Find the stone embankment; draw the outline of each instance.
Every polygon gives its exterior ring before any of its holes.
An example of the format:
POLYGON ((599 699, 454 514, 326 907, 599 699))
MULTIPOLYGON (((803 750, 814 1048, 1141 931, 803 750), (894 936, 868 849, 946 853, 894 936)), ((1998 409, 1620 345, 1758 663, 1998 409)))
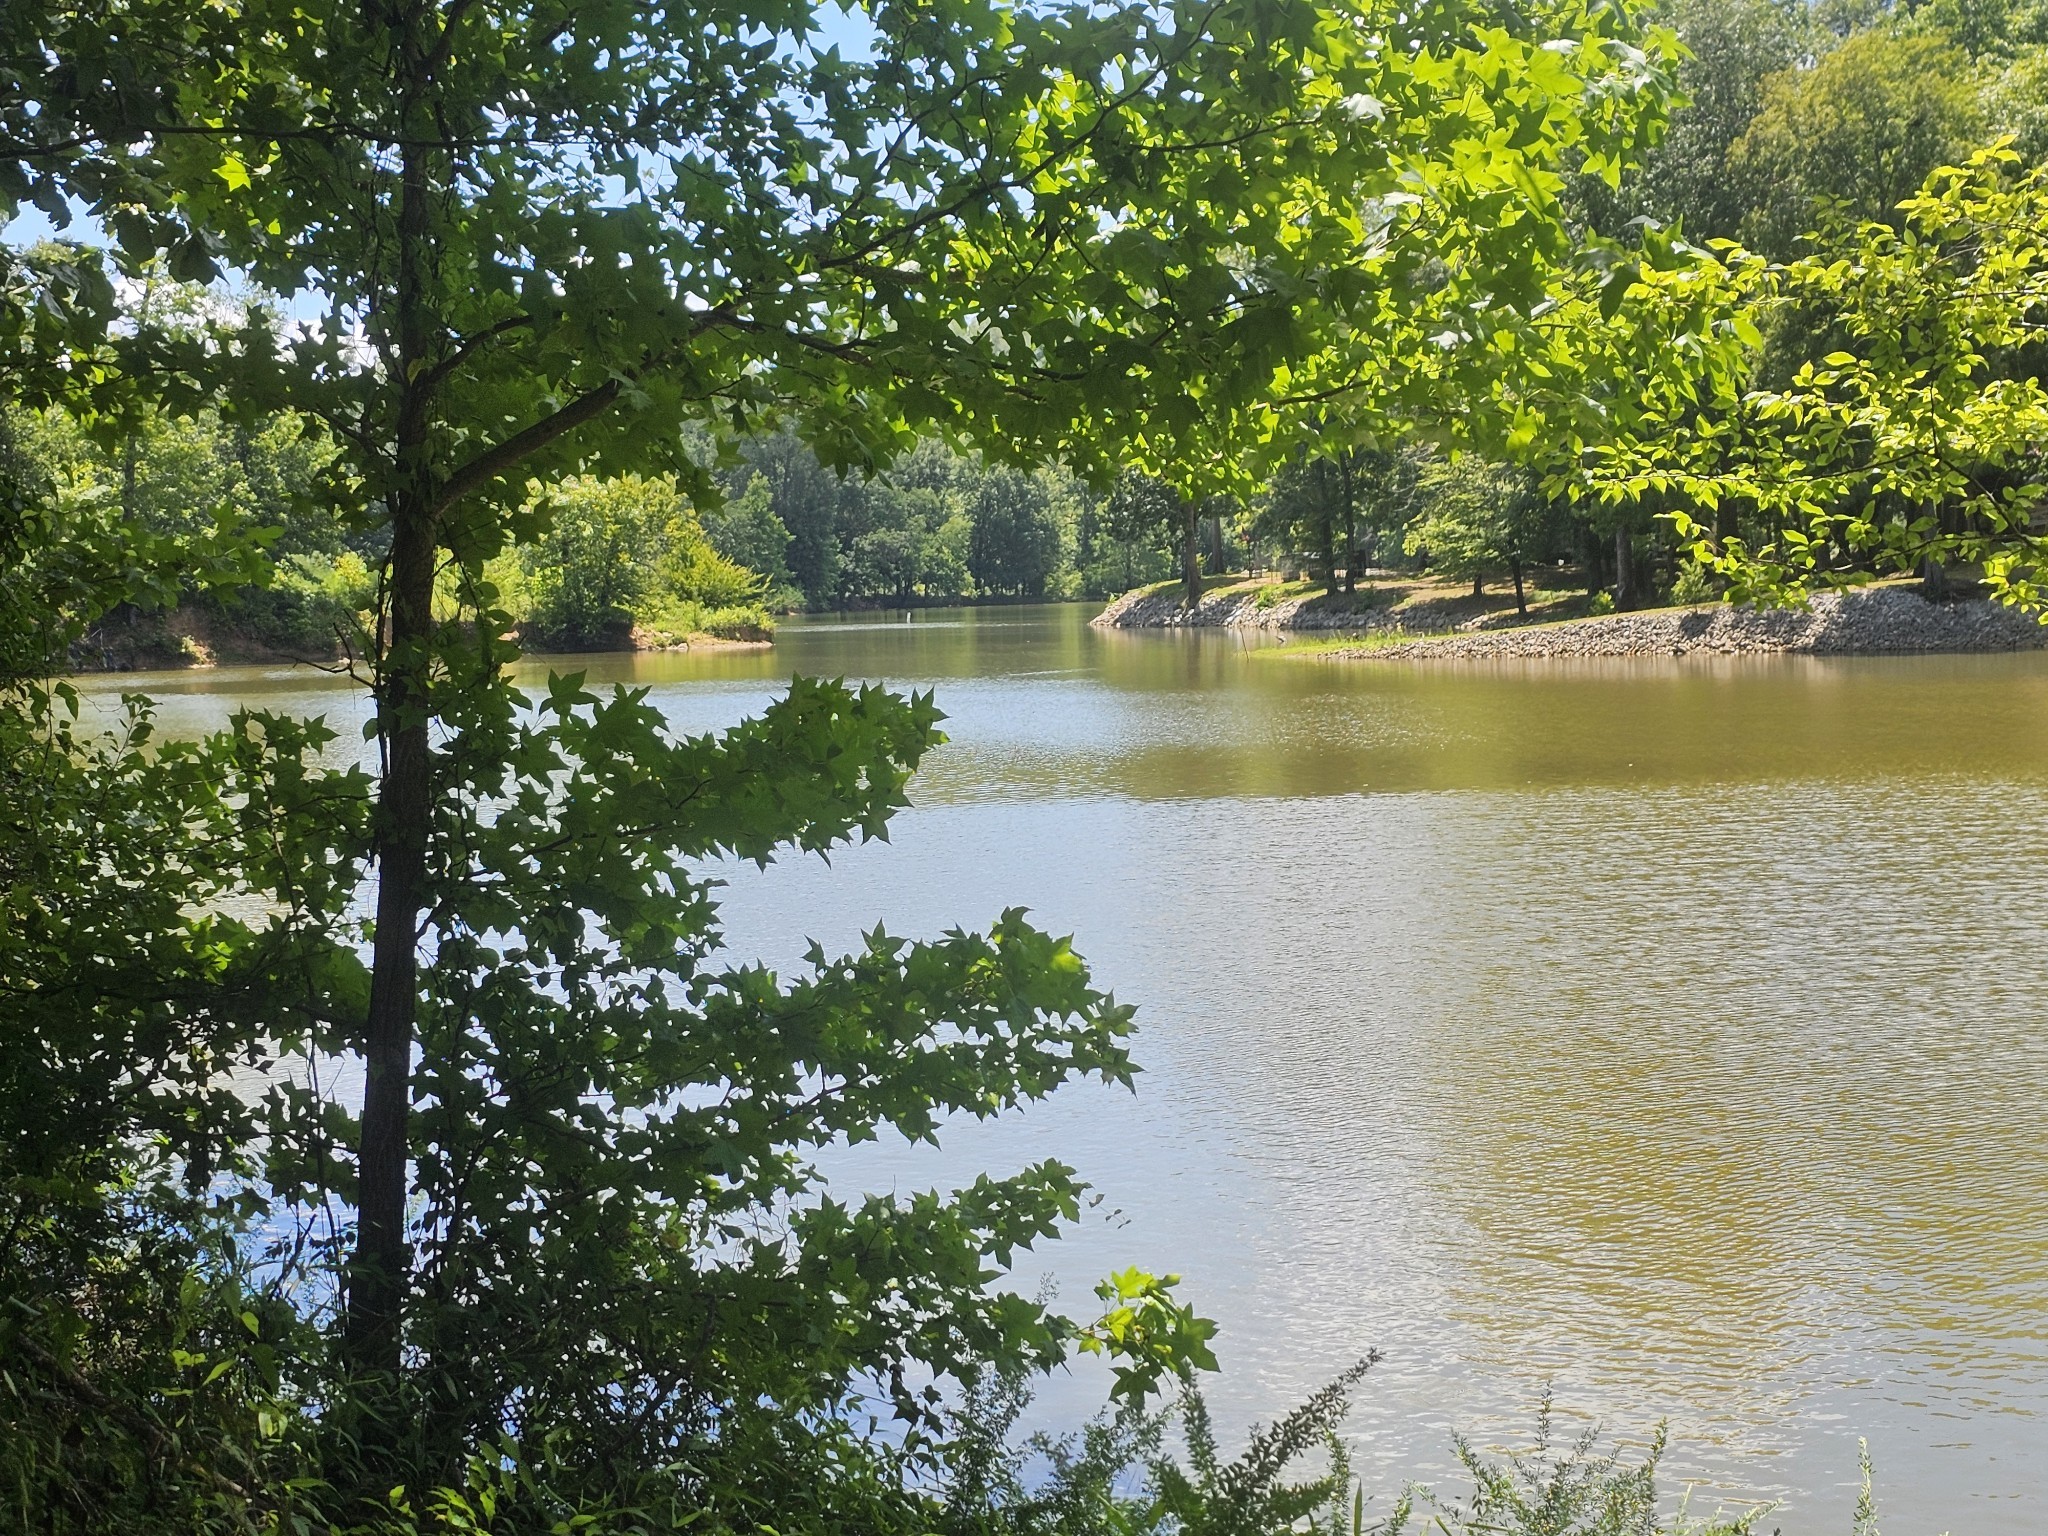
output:
POLYGON ((1161 590, 1140 589, 1113 601, 1091 622, 1106 628, 1172 628, 1195 627, 1250 628, 1293 631, 1358 632, 1423 634, 1508 621, 1513 615, 1494 613, 1464 597, 1404 601, 1397 607, 1386 605, 1386 596, 1365 589, 1348 599, 1314 591, 1260 604, 1269 589, 1259 585, 1235 585, 1205 594, 1193 610, 1184 607, 1182 589, 1177 585, 1161 590))
POLYGON ((1375 644, 1335 655, 1457 659, 1666 656, 1694 654, 1884 654, 2003 651, 2048 648, 2048 630, 2027 615, 1978 597, 1931 605, 1912 588, 1884 587, 1816 595, 1807 609, 1749 609, 1724 605, 1643 611, 1549 623, 1520 623, 1513 609, 1460 596, 1414 598, 1395 592, 1384 607, 1365 591, 1349 602, 1316 592, 1273 601, 1267 587, 1236 584, 1206 595, 1193 611, 1183 607, 1179 587, 1132 593, 1110 604, 1093 623, 1112 628, 1225 627, 1372 636, 1375 644))
POLYGON ((1508 630, 1435 637, 1334 654, 1409 659, 1587 658, 1790 653, 1829 655, 2008 651, 2048 647, 2048 630, 2031 616, 1980 598, 1932 605, 1916 592, 1897 587, 1816 595, 1807 609, 1761 610, 1722 606, 1635 612, 1508 630))

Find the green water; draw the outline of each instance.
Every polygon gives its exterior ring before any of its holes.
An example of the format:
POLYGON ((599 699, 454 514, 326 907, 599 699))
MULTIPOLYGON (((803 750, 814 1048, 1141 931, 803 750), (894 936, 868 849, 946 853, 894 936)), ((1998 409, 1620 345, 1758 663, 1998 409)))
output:
MULTIPOLYGON (((792 623, 772 652, 577 658, 594 680, 644 684, 682 728, 714 728, 760 705, 793 670, 934 688, 953 737, 922 772, 891 844, 733 877, 727 908, 732 947, 789 964, 809 937, 842 946, 875 921, 922 934, 1025 903, 1079 946, 1142 1016, 1140 1093, 1074 1092, 1017 1120, 954 1130, 938 1151, 867 1147, 840 1160, 847 1180, 900 1189, 1054 1154, 1082 1168, 1105 1196, 1072 1240, 1040 1260, 1078 1309, 1094 1276, 1132 1261, 1175 1272, 1224 1329, 1216 1406, 1227 1423, 1274 1414, 1370 1345, 1385 1351, 1351 1422, 1369 1480, 1389 1498, 1403 1476, 1443 1476, 1451 1426, 1503 1443, 1522 1438, 1546 1383, 1563 1409, 1635 1436, 1670 1418, 1674 1472, 1706 1481, 1697 1499, 1785 1495, 1787 1531, 1847 1532, 1859 1434, 1876 1455, 1890 1536, 2048 1529, 2048 949, 2048 657, 1465 664, 1329 663, 1264 657, 1225 634, 1098 634, 1068 607, 792 623)), ((360 701, 305 673, 226 671, 151 679, 173 727, 197 728, 241 700, 360 718, 360 701)), ((1051 1387, 1047 1414, 1084 1411, 1100 1382, 1082 1375, 1051 1387)))

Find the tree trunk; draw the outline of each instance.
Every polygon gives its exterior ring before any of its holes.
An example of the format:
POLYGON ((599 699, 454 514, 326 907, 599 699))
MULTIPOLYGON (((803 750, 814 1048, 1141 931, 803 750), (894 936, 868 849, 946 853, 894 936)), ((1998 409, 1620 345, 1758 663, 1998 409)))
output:
POLYGON ((1473 576, 1472 597, 1477 599, 1484 597, 1483 582, 1483 573, 1476 571, 1473 576))
POLYGON ((431 795, 426 659, 432 632, 431 603, 436 544, 432 519, 424 505, 395 508, 391 569, 391 629, 379 709, 384 755, 375 850, 378 878, 370 1003, 365 1035, 365 1094, 358 1152, 359 1182, 357 1246, 349 1277, 347 1343, 353 1375, 394 1375, 400 1360, 399 1322, 410 1256, 403 1223, 407 1189, 409 1096, 417 981, 417 946, 423 906, 431 795))
MULTIPOLYGON (((405 1225, 409 1178, 410 1078, 416 1023, 418 964, 432 808, 430 664, 434 634, 432 603, 438 548, 437 488, 429 432, 432 408, 426 375, 438 332, 427 298, 432 186, 424 132, 402 149, 395 309, 399 397, 394 434, 396 472, 390 497, 389 631, 379 663, 376 689, 382 773, 373 848, 378 880, 368 1014, 364 1032, 365 1091, 359 1134, 356 1245, 349 1268, 343 1345, 366 1476, 365 1497, 375 1498, 402 1433, 397 1385, 402 1359, 402 1322, 412 1260, 405 1225)), ((407 118, 417 116, 424 64, 415 26, 401 41, 407 118)))
MULTIPOLYGON (((1936 553, 1931 552, 1923 556, 1920 566, 1921 591, 1924 599, 1930 603, 1943 603, 1948 596, 1945 565, 1936 553)), ((1946 531, 1946 521, 1939 506, 1930 506, 1929 510, 1938 532, 1946 531)))
POLYGON ((1946 600, 1947 592, 1945 565, 1933 555, 1923 557, 1920 569, 1921 594, 1928 603, 1940 603, 1946 600))
POLYGON ((1356 529, 1355 484, 1352 465, 1353 450, 1347 448, 1339 458, 1341 501, 1344 525, 1345 593, 1351 595, 1356 593, 1356 567, 1358 563, 1356 545, 1356 529))
POLYGON ((1632 553, 1632 533, 1625 524, 1617 524, 1615 531, 1615 556, 1616 568, 1615 597, 1617 610, 1633 607, 1635 598, 1632 553))
POLYGON ((1202 591, 1202 582, 1199 553, 1199 504, 1190 500, 1183 508, 1182 549, 1182 574, 1186 607, 1191 610, 1198 606, 1202 591))
POLYGON ((1523 563, 1520 558, 1515 558, 1510 561, 1510 567, 1513 583, 1518 615, 1526 616, 1527 612, 1523 563))

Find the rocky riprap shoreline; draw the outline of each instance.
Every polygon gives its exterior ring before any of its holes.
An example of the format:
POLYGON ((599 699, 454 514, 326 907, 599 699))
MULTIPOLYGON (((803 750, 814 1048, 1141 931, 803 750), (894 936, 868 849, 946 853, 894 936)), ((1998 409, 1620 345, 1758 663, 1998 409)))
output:
POLYGON ((1295 631, 1399 633, 1419 634, 1512 620, 1512 613, 1501 615, 1462 597, 1405 601, 1399 607, 1374 605, 1374 593, 1366 589, 1348 599, 1319 592, 1300 594, 1262 605, 1259 597, 1269 589, 1260 585, 1235 585, 1205 594, 1193 610, 1184 607, 1182 588, 1177 584, 1162 590, 1140 589, 1113 601, 1091 622, 1105 628, 1250 628, 1295 631))
POLYGON ((1724 605, 1640 611, 1553 623, 1519 624, 1512 610, 1480 609, 1469 599, 1445 596, 1378 608, 1362 592, 1355 607, 1317 592, 1260 605, 1262 587, 1238 585, 1205 595, 1193 611, 1183 606, 1179 587, 1132 593, 1112 603, 1092 622, 1111 628, 1220 627, 1373 635, 1381 643, 1336 655, 1457 659, 1668 656, 1694 654, 1887 654, 2012 651, 2048 648, 2048 631, 2031 616, 1978 597, 1931 605, 1914 589, 1894 586, 1816 595, 1806 609, 1756 609, 1724 605))
POLYGON ((1978 597, 1933 605, 1913 591, 1898 587, 1816 595, 1807 609, 1757 609, 1723 606, 1634 612, 1510 630, 1429 638, 1334 654, 1421 659, 1589 658, 1786 653, 1826 655, 1991 652, 2038 649, 2048 646, 2048 630, 2032 616, 1978 597))

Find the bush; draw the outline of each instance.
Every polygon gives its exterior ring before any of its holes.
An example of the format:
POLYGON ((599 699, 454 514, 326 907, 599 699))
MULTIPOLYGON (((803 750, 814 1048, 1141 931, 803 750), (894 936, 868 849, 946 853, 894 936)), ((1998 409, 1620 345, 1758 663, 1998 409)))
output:
POLYGON ((1253 1426, 1245 1451, 1234 1461, 1222 1460, 1205 1400, 1192 1380, 1184 1381, 1177 1413, 1187 1453, 1185 1462, 1165 1452, 1167 1433, 1176 1414, 1127 1404, 1088 1423, 1079 1434, 1056 1438, 1043 1432, 1013 1443, 1013 1428, 1032 1397, 1024 1375, 1008 1370, 976 1379, 946 1426, 941 1513, 934 1528, 948 1536, 1280 1536, 1284 1533, 1350 1535, 1351 1474, 1337 1428, 1348 1411, 1350 1392, 1377 1357, 1367 1357, 1271 1426, 1253 1426), (1296 1469, 1320 1456, 1321 1466, 1302 1475, 1296 1469))
POLYGON ((775 619, 765 608, 757 604, 739 604, 704 610, 699 627, 702 632, 715 637, 738 640, 764 641, 772 639, 775 629, 775 619))
MULTIPOLYGON (((1402 1536, 1419 1508, 1430 1511, 1426 1524, 1449 1536, 1697 1536, 1749 1536, 1775 1506, 1761 1504, 1734 1517, 1693 1518, 1684 1503, 1669 1521, 1660 1515, 1655 1473, 1666 1447, 1666 1431, 1660 1424, 1641 1463, 1628 1464, 1618 1452, 1597 1453, 1598 1430, 1589 1430, 1561 1454, 1553 1447, 1553 1406, 1547 1393, 1539 1409, 1534 1447, 1495 1458, 1478 1451, 1462 1436, 1453 1437, 1456 1455, 1475 1486, 1468 1500, 1444 1500, 1425 1488, 1411 1488, 1379 1531, 1385 1536, 1402 1536)), ((1867 1516, 1860 1510, 1853 1536, 1876 1536, 1867 1516)))
POLYGON ((692 601, 671 603, 646 620, 642 628, 649 643, 661 647, 685 645, 692 636, 709 636, 722 639, 746 641, 771 641, 775 631, 775 617, 761 604, 737 604, 715 607, 692 601))
POLYGON ((224 616, 247 632, 251 639, 276 649, 330 655, 343 646, 357 644, 367 628, 367 612, 375 603, 376 577, 358 554, 345 550, 337 555, 305 554, 290 556, 279 562, 270 586, 244 588, 219 608, 224 616))
POLYGON ((513 561, 495 562, 491 575, 503 607, 519 623, 523 637, 544 648, 581 649, 624 646, 636 626, 678 635, 745 630, 747 637, 766 638, 773 628, 760 604, 767 584, 763 577, 717 551, 673 481, 629 476, 611 480, 572 479, 534 500, 534 510, 547 518, 548 534, 513 561), (711 614, 725 629, 710 628, 711 614))
POLYGON ((693 537, 694 523, 670 529, 670 549, 655 575, 660 597, 671 597, 717 609, 756 604, 763 596, 769 582, 752 570, 718 553, 700 534, 693 537))
POLYGON ((0 1252, 0 1291, 12 1302, 0 1319, 0 1482, 14 1511, 51 1536, 120 1531, 132 1536, 189 1536, 255 1529, 251 1514, 261 1511, 283 1529, 307 1493, 317 1427, 289 1377, 315 1350, 307 1322, 276 1289, 259 1284, 243 1261, 235 1232, 196 1216, 191 1206, 159 1191, 126 1190, 104 1200, 61 1185, 57 1193, 0 1158, 0 1198, 12 1235, 0 1252))
POLYGON ((1671 587, 1671 599, 1674 604, 1685 606, 1717 602, 1722 594, 1722 584, 1709 570, 1694 560, 1687 559, 1681 565, 1671 587))

